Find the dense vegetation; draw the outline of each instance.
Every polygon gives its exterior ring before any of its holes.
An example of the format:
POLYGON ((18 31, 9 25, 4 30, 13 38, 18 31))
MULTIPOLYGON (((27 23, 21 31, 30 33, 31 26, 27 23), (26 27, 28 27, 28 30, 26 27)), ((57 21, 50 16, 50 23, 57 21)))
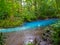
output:
POLYGON ((45 27, 44 29, 45 31, 48 30, 50 31, 50 39, 52 44, 55 45, 60 45, 60 21, 57 21, 56 23, 49 26, 50 27, 45 27))
POLYGON ((60 1, 58 0, 0 0, 0 27, 13 27, 17 26, 22 25, 23 22, 37 20, 38 19, 42 19, 55 18, 60 18, 60 7, 58 6, 60 6, 58 2, 60 1))
POLYGON ((53 41, 54 45, 60 45, 60 21, 59 21, 55 24, 53 24, 51 29, 55 32, 52 33, 52 37, 51 37, 54 42, 53 41))
MULTIPOLYGON (((28 21, 28 22, 40 19, 44 19, 55 18, 60 18, 60 0, 0 0, 0 28, 5 28, 19 26, 23 24, 23 23, 28 21)), ((60 41, 59 37, 60 39, 60 21, 59 21, 55 24, 51 25, 50 31, 51 30, 55 31, 52 33, 52 37, 51 37, 54 42, 53 41, 54 45, 59 45, 60 41)), ((4 36, 1 32, 0 34, 0 45, 3 45, 4 43, 4 36)), ((27 45, 32 45, 34 44, 30 44, 30 43, 27 45)))
POLYGON ((0 32, 0 45, 4 45, 5 41, 6 38, 4 34, 0 32))

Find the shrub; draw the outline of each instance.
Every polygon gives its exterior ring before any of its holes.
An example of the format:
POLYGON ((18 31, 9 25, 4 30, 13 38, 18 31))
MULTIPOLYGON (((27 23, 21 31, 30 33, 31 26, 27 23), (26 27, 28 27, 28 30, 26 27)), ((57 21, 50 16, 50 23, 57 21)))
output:
POLYGON ((0 33, 0 45, 4 45, 5 41, 4 39, 6 38, 4 34, 2 33, 0 33))
POLYGON ((54 45, 60 45, 60 21, 57 21, 56 23, 44 28, 45 32, 46 30, 50 30, 50 39, 53 44, 54 45))
POLYGON ((21 12, 20 9, 21 11, 20 6, 21 6, 18 1, 8 0, 0 0, 0 27, 14 27, 22 24, 23 22, 23 18, 21 16, 21 12))
POLYGON ((52 35, 52 40, 54 41, 54 45, 60 45, 60 21, 56 22, 58 23, 52 25, 52 30, 54 31, 52 35))

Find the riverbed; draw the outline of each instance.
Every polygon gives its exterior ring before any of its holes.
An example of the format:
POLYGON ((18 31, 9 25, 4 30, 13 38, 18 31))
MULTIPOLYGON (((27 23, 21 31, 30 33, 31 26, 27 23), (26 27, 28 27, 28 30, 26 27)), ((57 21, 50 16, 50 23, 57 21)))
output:
POLYGON ((38 45, 39 42, 39 45, 49 45, 49 41, 47 41, 42 38, 43 36, 44 31, 40 28, 35 29, 23 31, 18 32, 20 31, 16 32, 14 32, 6 33, 4 34, 8 35, 8 36, 5 42, 5 45, 24 45, 28 43, 29 42, 33 42, 34 43, 35 41, 35 45, 38 45))

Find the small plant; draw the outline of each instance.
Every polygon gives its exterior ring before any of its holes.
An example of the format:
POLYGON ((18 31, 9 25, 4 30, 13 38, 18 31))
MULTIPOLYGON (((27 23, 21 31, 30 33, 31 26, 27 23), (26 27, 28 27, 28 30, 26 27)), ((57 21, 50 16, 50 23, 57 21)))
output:
POLYGON ((35 45, 30 42, 26 45, 33 45, 35 45))

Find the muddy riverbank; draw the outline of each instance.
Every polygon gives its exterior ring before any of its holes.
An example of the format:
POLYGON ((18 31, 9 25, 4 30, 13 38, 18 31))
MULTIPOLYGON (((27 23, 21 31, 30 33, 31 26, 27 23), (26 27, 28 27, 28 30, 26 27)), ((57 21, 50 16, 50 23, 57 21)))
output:
POLYGON ((42 29, 38 28, 39 29, 28 30, 24 31, 16 32, 4 33, 9 36, 6 38, 5 45, 24 45, 28 43, 29 41, 35 43, 36 45, 49 45, 48 42, 49 41, 46 41, 42 38, 43 36, 44 31, 42 29), (39 41, 39 44, 38 43, 39 41))

